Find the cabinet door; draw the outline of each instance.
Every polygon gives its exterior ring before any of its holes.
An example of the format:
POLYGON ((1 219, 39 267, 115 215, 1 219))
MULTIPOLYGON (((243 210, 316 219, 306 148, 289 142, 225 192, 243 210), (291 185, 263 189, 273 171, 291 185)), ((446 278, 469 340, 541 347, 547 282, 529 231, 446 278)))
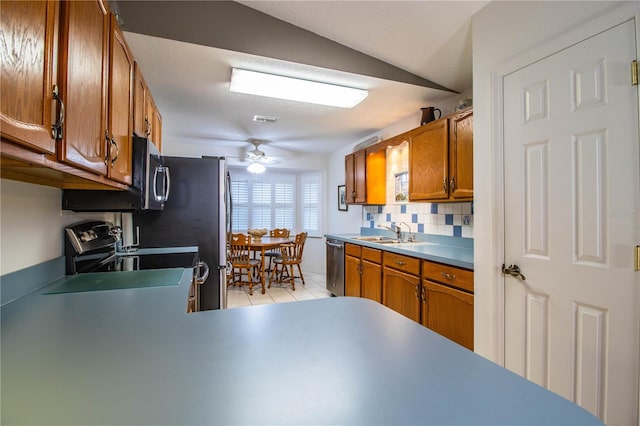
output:
POLYGON ((366 202, 366 157, 365 150, 361 150, 345 156, 345 166, 346 204, 361 204, 366 202))
POLYGON ((361 296, 375 301, 382 304, 382 269, 381 265, 370 261, 362 260, 362 275, 361 286, 362 292, 361 296))
POLYGON ((450 190, 450 196, 455 199, 469 199, 473 198, 473 113, 470 111, 450 118, 450 134, 449 138, 450 156, 450 162, 449 166, 450 178, 449 186, 450 190))
POLYGON ((365 149, 365 183, 366 191, 365 189, 366 199, 362 202, 369 204, 381 205, 386 204, 387 174, 386 163, 386 149, 379 150, 370 152, 365 149))
POLYGON ((110 136, 109 153, 109 178, 130 185, 132 181, 132 161, 131 157, 132 147, 133 119, 133 90, 134 64, 133 57, 127 45, 123 35, 116 21, 115 16, 111 14, 111 21, 109 89, 109 132, 110 136))
POLYGON ((355 191, 354 168, 354 154, 349 154, 345 156, 345 200, 346 204, 353 204, 355 197, 355 191))
POLYGON ((102 175, 107 175, 106 156, 107 101, 108 69, 109 13, 104 3, 99 0, 90 1, 70 1, 62 3, 63 24, 67 31, 61 33, 61 63, 61 94, 66 110, 61 148, 59 155, 60 160, 102 175))
POLYGON ((57 57, 57 24, 59 12, 59 1, 6 1, 0 2, 0 61, 2 65, 0 84, 2 91, 0 98, 0 127, 3 137, 31 148, 43 153, 55 153, 55 141, 52 135, 52 125, 56 120, 55 107, 53 97, 53 88, 57 81, 56 75, 57 57))
POLYGON ((448 119, 440 119, 425 125, 415 130, 411 137, 409 153, 409 201, 448 199, 448 119))
MULTIPOLYGON (((366 191, 367 187, 366 164, 366 154, 365 150, 361 150, 354 153, 354 177, 355 197, 352 196, 354 203, 367 203, 367 193, 366 191)), ((347 193, 347 198, 351 195, 347 193)))
POLYGON ((146 115, 146 106, 147 86, 139 66, 136 62, 134 66, 134 133, 140 137, 147 137, 150 131, 150 123, 148 118, 146 115))
POLYGON ((154 105, 153 117, 152 121, 153 137, 153 141, 155 145, 159 152, 162 152, 162 117, 156 103, 154 105))
POLYGON ((351 255, 345 255, 345 296, 361 297, 361 262, 359 257, 349 256, 351 255))
POLYGON ((424 299, 422 316, 424 325, 430 329, 473 351, 474 341, 474 327, 473 323, 474 311, 474 295, 426 280, 424 280, 424 288, 425 294, 424 299))
POLYGON ((383 267, 383 287, 382 301, 384 305, 409 318, 419 323, 421 310, 420 303, 420 277, 397 271, 387 267, 383 267))

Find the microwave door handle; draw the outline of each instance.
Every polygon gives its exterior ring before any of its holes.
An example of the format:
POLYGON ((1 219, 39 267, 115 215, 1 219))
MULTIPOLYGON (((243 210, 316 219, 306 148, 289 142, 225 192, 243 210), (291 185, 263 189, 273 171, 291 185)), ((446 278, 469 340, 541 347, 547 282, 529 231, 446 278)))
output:
POLYGON ((157 179, 160 167, 156 166, 154 171, 153 184, 153 192, 154 200, 156 201, 160 201, 160 199, 157 192, 157 179))
POLYGON ((162 201, 168 201, 170 190, 170 185, 171 181, 170 176, 170 171, 169 167, 163 166, 163 170, 165 173, 165 179, 166 185, 164 195, 162 198, 162 201))

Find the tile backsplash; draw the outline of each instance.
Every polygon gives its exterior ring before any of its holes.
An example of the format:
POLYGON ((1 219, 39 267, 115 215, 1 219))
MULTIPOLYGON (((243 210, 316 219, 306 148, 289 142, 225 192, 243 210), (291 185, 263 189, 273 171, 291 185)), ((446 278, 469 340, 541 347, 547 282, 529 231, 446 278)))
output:
POLYGON ((408 153, 409 142, 387 149, 386 165, 387 183, 387 203, 383 206, 363 206, 362 228, 376 228, 380 225, 399 224, 403 222, 410 226, 411 232, 456 237, 473 238, 473 202, 447 203, 413 203, 401 201, 407 197, 398 194, 406 194, 405 180, 400 177, 407 173, 409 168, 408 153))
POLYGON ((438 235, 468 238, 473 238, 473 203, 469 202, 462 203, 413 203, 391 204, 380 206, 363 206, 362 227, 375 229, 380 225, 388 225, 392 223, 398 225, 403 222, 410 226, 411 232, 438 235))

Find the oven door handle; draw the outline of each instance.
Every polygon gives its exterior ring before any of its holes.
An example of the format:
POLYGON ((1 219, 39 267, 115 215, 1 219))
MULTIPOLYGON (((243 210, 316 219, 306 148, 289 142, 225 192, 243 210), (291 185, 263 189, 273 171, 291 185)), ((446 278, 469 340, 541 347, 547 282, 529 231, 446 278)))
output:
POLYGON ((200 270, 200 268, 204 268, 204 271, 202 275, 200 275, 196 276, 195 280, 198 285, 202 285, 207 279, 209 275, 209 267, 206 262, 202 261, 199 261, 197 267, 198 265, 198 273, 200 270))

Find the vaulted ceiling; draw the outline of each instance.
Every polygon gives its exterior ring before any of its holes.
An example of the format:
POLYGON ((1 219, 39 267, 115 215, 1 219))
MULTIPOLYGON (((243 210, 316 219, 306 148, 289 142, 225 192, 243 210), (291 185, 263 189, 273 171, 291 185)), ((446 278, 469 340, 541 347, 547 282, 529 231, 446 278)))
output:
POLYGON ((488 2, 483 1, 244 1, 111 1, 112 9, 119 15, 125 35, 163 116, 163 146, 170 155, 222 155, 241 158, 252 148, 251 139, 263 140, 262 151, 280 159, 283 166, 292 167, 305 155, 324 155, 359 140, 403 118, 416 113, 420 107, 441 102, 471 87, 471 56, 470 17, 488 2), (242 68, 367 89, 370 95, 352 110, 232 93, 228 89, 232 67, 242 68), (279 117, 277 123, 258 123, 251 120, 255 114, 279 117))

